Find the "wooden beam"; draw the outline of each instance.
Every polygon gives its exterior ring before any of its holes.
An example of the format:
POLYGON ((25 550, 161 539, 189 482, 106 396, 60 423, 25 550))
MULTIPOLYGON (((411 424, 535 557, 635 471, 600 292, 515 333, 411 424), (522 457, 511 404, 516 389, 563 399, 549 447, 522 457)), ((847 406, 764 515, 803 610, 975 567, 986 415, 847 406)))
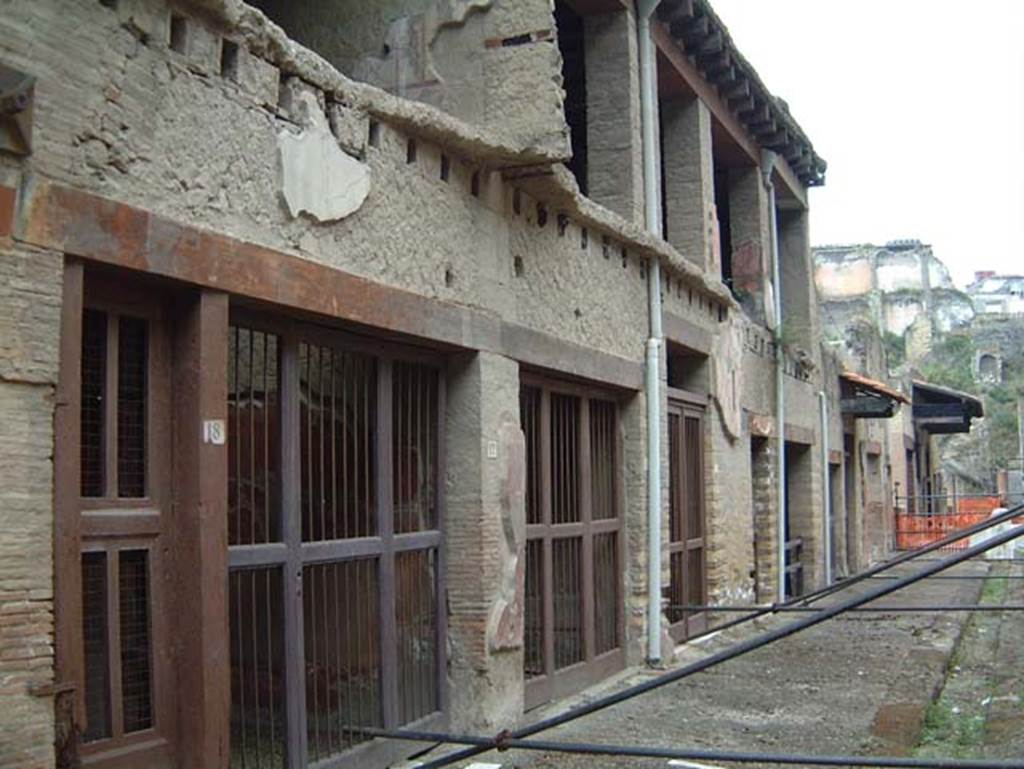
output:
POLYGON ((749 109, 753 106, 753 99, 749 96, 740 96, 740 97, 727 98, 727 103, 731 110, 736 113, 749 109))
POLYGON ((845 398, 840 401, 840 410, 843 415, 851 415, 854 419, 869 418, 888 418, 893 416, 896 407, 892 400, 870 396, 857 396, 852 398, 845 398))
POLYGON ((724 39, 721 32, 716 31, 702 41, 698 52, 700 55, 707 54, 716 54, 724 50, 724 39))
MULTIPOLYGON (((728 100, 742 97, 750 96, 750 86, 748 80, 740 80, 739 82, 721 91, 722 96, 728 100)), ((737 112, 741 115, 748 112, 757 106, 752 99, 750 110, 741 110, 737 112)))

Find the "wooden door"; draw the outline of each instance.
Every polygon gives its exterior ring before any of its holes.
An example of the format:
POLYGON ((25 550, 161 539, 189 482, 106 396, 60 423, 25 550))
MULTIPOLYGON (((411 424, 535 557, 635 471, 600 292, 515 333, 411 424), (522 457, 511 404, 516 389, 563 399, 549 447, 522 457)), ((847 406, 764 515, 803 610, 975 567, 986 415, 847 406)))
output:
POLYGON ((105 769, 124 767, 144 769, 174 766, 175 714, 167 612, 161 609, 167 597, 165 553, 170 513, 171 431, 171 358, 169 329, 162 296, 143 287, 87 275, 79 265, 70 265, 66 277, 56 455, 57 522, 56 557, 58 592, 56 624, 58 676, 72 699, 68 722, 59 727, 58 762, 73 763, 76 752, 83 763, 105 769))
POLYGON ((526 440, 527 488, 527 537, 525 589, 524 666, 527 708, 566 696, 622 668, 625 662, 622 648, 621 529, 617 403, 603 393, 579 386, 528 377, 521 390, 521 418, 526 440))
POLYGON ((672 637, 680 642, 707 629, 707 612, 696 608, 707 604, 706 570, 706 518, 704 476, 704 409, 695 405, 670 402, 668 414, 669 449, 669 544, 670 574, 668 615, 672 637))

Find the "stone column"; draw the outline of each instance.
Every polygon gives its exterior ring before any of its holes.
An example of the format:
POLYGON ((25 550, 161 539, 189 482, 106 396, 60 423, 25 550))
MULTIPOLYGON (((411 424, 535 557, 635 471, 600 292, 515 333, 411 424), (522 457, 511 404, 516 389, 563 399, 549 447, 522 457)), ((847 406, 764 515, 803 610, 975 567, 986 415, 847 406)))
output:
POLYGON ((732 251, 733 288, 748 314, 762 324, 771 315, 772 309, 766 305, 767 297, 766 290, 770 280, 771 241, 768 202, 760 171, 756 166, 730 169, 728 173, 730 220, 732 251))
POLYGON ((584 16, 586 86, 587 100, 587 166, 588 196, 637 225, 644 225, 643 180, 637 36, 635 17, 631 9, 613 13, 584 16))
POLYGON ((714 176, 710 112, 705 104, 697 98, 676 98, 661 104, 665 203, 665 217, 668 241, 687 258, 703 269, 711 269, 716 238, 716 217, 714 203, 714 176))
POLYGON ((448 369, 445 440, 446 454, 445 540, 449 615, 450 669, 449 695, 453 728, 470 730, 493 730, 518 721, 523 711, 523 595, 525 572, 525 444, 520 426, 518 363, 498 355, 482 352, 453 358, 448 369))

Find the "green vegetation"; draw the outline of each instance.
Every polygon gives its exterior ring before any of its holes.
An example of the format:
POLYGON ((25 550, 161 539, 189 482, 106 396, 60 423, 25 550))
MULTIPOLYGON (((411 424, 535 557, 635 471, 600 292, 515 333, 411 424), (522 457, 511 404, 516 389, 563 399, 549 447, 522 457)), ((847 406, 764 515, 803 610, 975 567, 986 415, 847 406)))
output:
POLYGON ((961 333, 954 333, 946 336, 937 343, 921 363, 921 373, 928 382, 972 393, 976 388, 973 375, 975 348, 973 341, 969 335, 961 333))
POLYGON ((953 706, 946 700, 941 698, 928 706, 925 713, 921 742, 916 752, 919 756, 936 755, 944 755, 956 758, 968 758, 975 757, 982 742, 984 731, 984 715, 980 713, 955 712, 953 706))
POLYGON ((904 336, 887 331, 883 332, 883 341, 887 362, 887 367, 891 371, 902 365, 906 360, 906 341, 904 336))

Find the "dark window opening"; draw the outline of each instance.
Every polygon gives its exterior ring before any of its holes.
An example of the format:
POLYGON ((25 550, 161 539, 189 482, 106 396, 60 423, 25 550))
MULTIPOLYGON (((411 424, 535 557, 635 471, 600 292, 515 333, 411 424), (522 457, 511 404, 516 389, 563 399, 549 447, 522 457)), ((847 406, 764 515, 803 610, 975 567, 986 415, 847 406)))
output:
POLYGON ((238 74, 238 59, 239 51, 238 44, 226 39, 222 41, 220 68, 221 75, 226 78, 232 80, 237 80, 238 74))
POLYGON ((719 245, 721 264, 721 280, 732 292, 734 288, 732 256, 733 251, 730 218, 729 174, 727 170, 716 168, 714 174, 715 203, 719 232, 719 245))
POLYGON ((172 50, 182 54, 186 53, 187 41, 187 19, 172 13, 170 20, 169 39, 169 45, 172 50))
POLYGON ((709 360, 708 356, 671 343, 668 348, 667 359, 667 383, 671 387, 702 394, 709 392, 709 360))
POLYGON ((583 18, 577 14, 562 0, 556 0, 555 5, 558 44, 563 60, 562 67, 563 85, 565 92, 564 113, 570 132, 572 156, 567 165, 573 174, 582 193, 587 195, 587 106, 584 27, 583 18))

